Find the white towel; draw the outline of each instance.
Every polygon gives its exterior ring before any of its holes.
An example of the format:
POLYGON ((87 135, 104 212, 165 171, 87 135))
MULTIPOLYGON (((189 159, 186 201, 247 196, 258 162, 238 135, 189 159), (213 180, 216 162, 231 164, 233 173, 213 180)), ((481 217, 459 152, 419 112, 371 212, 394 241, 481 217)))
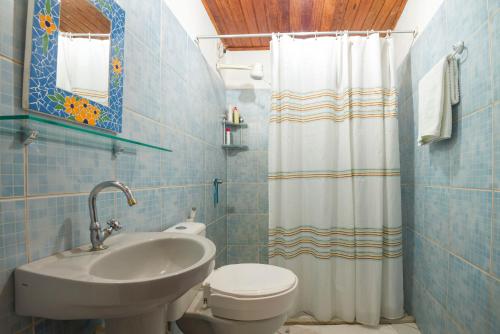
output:
POLYGON ((452 129, 452 104, 458 103, 458 71, 455 59, 446 56, 437 63, 419 82, 418 139, 418 144, 422 145, 441 140, 450 138, 452 129))

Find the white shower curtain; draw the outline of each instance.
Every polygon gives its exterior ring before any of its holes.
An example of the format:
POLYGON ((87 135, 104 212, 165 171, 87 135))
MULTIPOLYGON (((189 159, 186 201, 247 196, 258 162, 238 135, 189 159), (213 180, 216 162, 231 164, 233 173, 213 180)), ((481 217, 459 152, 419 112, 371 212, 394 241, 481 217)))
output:
POLYGON ((56 83, 57 87, 102 104, 107 106, 109 97, 108 88, 109 84, 110 54, 110 39, 102 39, 67 37, 59 33, 58 42, 58 47, 57 70, 56 83))
POLYGON ((300 279, 298 298, 293 306, 291 315, 303 312, 323 321, 336 318, 371 325, 378 324, 380 317, 396 318, 403 317, 402 245, 397 107, 392 39, 373 34, 365 37, 332 37, 304 39, 293 39, 287 36, 274 37, 271 44, 273 73, 272 82, 273 94, 270 121, 269 165, 270 217, 269 248, 270 263, 291 269, 300 279))

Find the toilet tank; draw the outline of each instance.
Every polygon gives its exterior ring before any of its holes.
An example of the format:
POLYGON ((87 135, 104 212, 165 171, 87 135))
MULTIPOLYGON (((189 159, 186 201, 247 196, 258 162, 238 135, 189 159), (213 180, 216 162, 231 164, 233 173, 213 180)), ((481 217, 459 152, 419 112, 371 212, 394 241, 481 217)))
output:
MULTIPOLYGON (((181 318, 191 304, 200 288, 201 284, 198 284, 192 288, 187 292, 177 299, 171 303, 167 305, 166 313, 166 317, 167 321, 175 321, 181 318)), ((193 222, 181 222, 171 227, 164 231, 165 232, 185 233, 199 235, 205 237, 206 235, 206 227, 203 223, 193 222)), ((212 261, 210 272, 212 272, 214 267, 215 263, 216 262, 212 261)))
POLYGON ((194 234, 199 235, 205 237, 206 235, 206 228, 205 224, 197 222, 181 222, 165 230, 164 232, 172 232, 179 233, 194 234))

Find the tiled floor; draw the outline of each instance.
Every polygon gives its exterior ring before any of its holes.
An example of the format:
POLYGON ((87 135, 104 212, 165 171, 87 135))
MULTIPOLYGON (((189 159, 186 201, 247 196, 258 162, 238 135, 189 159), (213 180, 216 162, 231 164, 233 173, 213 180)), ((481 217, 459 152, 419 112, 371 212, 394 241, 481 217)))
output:
POLYGON ((295 325, 282 327, 276 334, 421 334, 415 323, 407 323, 405 324, 383 325, 376 327, 370 327, 359 325, 306 325, 295 325))

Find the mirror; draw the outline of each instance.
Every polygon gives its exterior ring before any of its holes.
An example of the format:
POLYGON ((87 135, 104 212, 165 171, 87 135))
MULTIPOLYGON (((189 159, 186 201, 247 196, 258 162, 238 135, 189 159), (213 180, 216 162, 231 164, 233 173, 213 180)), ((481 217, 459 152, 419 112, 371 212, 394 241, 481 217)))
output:
POLYGON ((56 87, 67 91, 103 105, 108 106, 109 94, 109 69, 111 22, 95 7, 88 0, 61 0, 60 7, 60 22, 58 39, 57 70, 56 87))
POLYGON ((68 121, 77 123, 82 126, 94 127, 118 133, 122 130, 123 85, 125 68, 124 57, 125 13, 115 0, 28 0, 28 11, 23 86, 23 109, 40 113, 68 121))

